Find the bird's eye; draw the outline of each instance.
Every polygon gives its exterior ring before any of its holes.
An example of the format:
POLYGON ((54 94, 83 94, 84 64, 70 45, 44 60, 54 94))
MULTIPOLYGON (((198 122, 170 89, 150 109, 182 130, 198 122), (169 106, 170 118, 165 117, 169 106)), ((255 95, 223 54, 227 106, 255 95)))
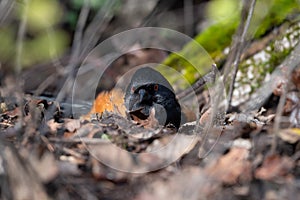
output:
POLYGON ((131 94, 133 94, 135 90, 135 87, 132 87, 131 90, 131 94))
POLYGON ((155 84, 154 87, 154 91, 158 91, 158 84, 155 84))

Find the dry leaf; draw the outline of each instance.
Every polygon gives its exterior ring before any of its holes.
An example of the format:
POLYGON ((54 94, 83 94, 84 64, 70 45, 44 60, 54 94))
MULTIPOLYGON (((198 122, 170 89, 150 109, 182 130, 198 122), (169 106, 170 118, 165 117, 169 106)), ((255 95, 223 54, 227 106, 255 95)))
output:
POLYGON ((290 158, 285 156, 273 155, 271 155, 266 158, 263 163, 262 166, 255 171, 255 177, 259 179, 268 180, 273 180, 280 177, 286 176, 295 165, 294 161, 290 158))
POLYGON ((65 123, 64 126, 67 131, 71 133, 73 133, 81 127, 80 120, 76 119, 65 119, 65 123))
POLYGON ((209 110, 206 110, 200 118, 199 123, 203 125, 206 123, 208 123, 211 117, 211 108, 207 109, 209 110))
POLYGON ((208 199, 216 199, 211 197, 217 196, 220 188, 220 184, 216 183, 216 181, 205 175, 205 171, 198 167, 189 167, 171 176, 169 175, 168 180, 159 179, 153 182, 148 183, 141 191, 134 200, 168 199, 177 200, 187 199, 189 200, 208 199))
POLYGON ((292 128, 288 129, 285 129, 280 131, 279 134, 278 134, 281 139, 286 142, 293 144, 299 141, 300 139, 300 129, 298 128, 292 128))
POLYGON ((153 107, 150 111, 150 115, 145 120, 144 117, 139 117, 143 114, 139 110, 130 113, 133 120, 145 128, 152 129, 157 129, 159 127, 159 123, 157 119, 155 117, 155 110, 153 107))
POLYGON ((251 179, 251 165, 248 159, 249 154, 249 150, 244 148, 232 148, 228 153, 221 157, 214 163, 206 168, 206 172, 211 176, 220 181, 226 184, 233 184, 237 183, 241 180, 242 181, 250 181, 251 179))
POLYGON ((48 121, 47 120, 47 125, 49 128, 51 133, 54 134, 58 132, 56 131, 62 127, 62 124, 60 123, 55 122, 55 121, 56 120, 52 119, 48 121))
POLYGON ((146 151, 148 152, 152 152, 159 158, 169 163, 169 164, 179 159, 184 155, 188 153, 194 148, 198 141, 198 138, 194 135, 189 135, 175 134, 177 135, 172 135, 161 138, 156 140, 150 145, 148 147, 146 151))
POLYGON ((97 145, 88 145, 88 149, 92 156, 100 162, 110 168, 124 172, 137 173, 144 173, 163 168, 174 162, 193 149, 198 140, 193 136, 179 135, 174 136, 167 136, 160 142, 157 140, 150 145, 146 152, 142 153, 133 153, 125 150, 109 142, 105 142, 97 145))

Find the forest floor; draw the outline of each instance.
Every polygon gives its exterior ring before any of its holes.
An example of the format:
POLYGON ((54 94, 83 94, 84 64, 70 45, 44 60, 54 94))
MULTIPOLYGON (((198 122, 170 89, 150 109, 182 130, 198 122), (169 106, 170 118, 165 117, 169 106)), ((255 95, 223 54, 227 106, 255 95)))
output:
POLYGON ((1 86, 1 111, 0 115, 1 147, 1 178, 2 186, 1 195, 6 198, 23 199, 124 199, 187 199, 296 199, 300 194, 300 131, 295 124, 299 124, 299 101, 293 101, 299 95, 300 71, 296 70, 291 77, 283 112, 280 123, 280 129, 276 128, 276 111, 283 88, 279 87, 273 91, 272 97, 265 103, 264 108, 248 113, 228 112, 221 124, 202 129, 194 122, 182 125, 178 131, 165 127, 144 127, 139 123, 114 113, 106 112, 86 118, 76 119, 71 118, 66 114, 62 104, 53 101, 19 93, 11 84, 1 86))

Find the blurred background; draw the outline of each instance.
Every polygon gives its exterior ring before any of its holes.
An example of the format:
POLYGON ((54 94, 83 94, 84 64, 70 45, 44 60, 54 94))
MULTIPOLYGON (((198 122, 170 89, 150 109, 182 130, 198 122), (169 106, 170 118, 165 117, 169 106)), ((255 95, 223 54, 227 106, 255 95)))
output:
MULTIPOLYGON (((7 74, 18 74, 24 79, 24 91, 44 95, 55 96, 64 85, 70 74, 76 74, 78 67, 95 46, 111 36, 126 30, 138 27, 151 26, 169 28, 185 34, 193 38, 201 44, 221 70, 225 62, 241 17, 242 1, 236 0, 87 0, 69 0, 65 1, 51 0, 1 0, 0 5, 0 73, 2 85, 7 74)), ((241 84, 247 84, 247 90, 250 94, 264 81, 267 74, 272 72, 276 65, 282 61, 289 53, 298 41, 299 29, 299 0, 260 0, 256 2, 252 21, 250 25, 247 47, 239 67, 240 73, 237 80, 241 84), (261 76, 248 76, 249 71, 253 74, 261 74, 261 76)), ((190 83, 195 82, 199 77, 192 66, 177 55, 155 49, 143 49, 124 55, 117 59, 107 71, 108 76, 99 85, 98 91, 111 89, 116 81, 117 77, 125 71, 135 66, 146 63, 161 63, 172 67, 181 72, 190 83)), ((205 74, 211 66, 204 66, 198 53, 187 43, 183 49, 178 50, 179 54, 198 63, 205 74)), ((98 63, 102 62, 95 57, 91 62, 98 63)), ((174 84, 179 90, 185 88, 174 84)))

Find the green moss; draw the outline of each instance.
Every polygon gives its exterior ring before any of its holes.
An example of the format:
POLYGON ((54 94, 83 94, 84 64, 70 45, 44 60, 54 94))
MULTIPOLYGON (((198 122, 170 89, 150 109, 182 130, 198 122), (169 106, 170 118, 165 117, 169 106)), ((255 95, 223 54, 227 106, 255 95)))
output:
POLYGON ((14 55, 15 39, 14 40, 13 28, 11 27, 6 27, 4 28, 0 28, 0 58, 1 62, 6 62, 12 59, 14 55))
MULTIPOLYGON (((240 18, 240 10, 238 5, 231 5, 230 8, 236 8, 236 12, 227 13, 227 18, 223 19, 219 17, 219 22, 217 21, 218 17, 213 16, 220 12, 224 17, 224 12, 218 11, 218 9, 224 9, 220 6, 215 6, 224 1, 225 0, 215 0, 211 2, 214 6, 208 6, 210 9, 209 17, 214 18, 207 21, 214 20, 216 21, 195 37, 193 42, 188 43, 180 52, 172 53, 163 63, 163 64, 174 68, 178 70, 184 70, 184 77, 192 84, 197 78, 194 74, 198 72, 202 75, 208 71, 211 67, 208 61, 210 56, 217 64, 221 62, 225 58, 224 49, 230 46, 234 34, 239 24, 240 18), (209 55, 205 57, 205 53, 194 44, 195 42, 199 43, 209 55), (214 11, 214 14, 210 13, 214 11)), ((256 3, 255 11, 249 29, 249 33, 253 34, 255 38, 259 38, 268 31, 277 26, 294 13, 299 13, 300 9, 299 5, 296 0, 261 0, 256 3)), ((275 58, 271 57, 270 64, 271 62, 273 66, 281 60, 281 58, 286 56, 289 52, 283 52, 282 56, 275 58)), ((237 4, 241 2, 238 1, 233 1, 237 4)))
POLYGON ((291 15, 300 11, 299 1, 298 3, 297 0, 265 0, 263 1, 258 1, 256 8, 256 13, 255 11, 253 21, 252 23, 256 24, 260 24, 259 25, 255 34, 255 38, 258 38, 263 35, 269 30, 275 26, 277 26, 280 24, 291 15), (266 15, 264 16, 260 14, 262 13, 266 13, 266 15))
POLYGON ((289 25, 283 32, 266 47, 261 51, 265 53, 267 59, 261 59, 255 58, 255 55, 248 59, 240 63, 239 69, 241 73, 237 80, 237 86, 250 85, 251 89, 250 94, 254 92, 258 88, 261 86, 267 75, 272 73, 276 67, 280 65, 286 58, 291 52, 297 43, 296 44, 295 38, 300 38, 300 27, 296 22, 295 24, 285 23, 289 25), (253 78, 248 76, 249 71, 254 74, 253 78))

